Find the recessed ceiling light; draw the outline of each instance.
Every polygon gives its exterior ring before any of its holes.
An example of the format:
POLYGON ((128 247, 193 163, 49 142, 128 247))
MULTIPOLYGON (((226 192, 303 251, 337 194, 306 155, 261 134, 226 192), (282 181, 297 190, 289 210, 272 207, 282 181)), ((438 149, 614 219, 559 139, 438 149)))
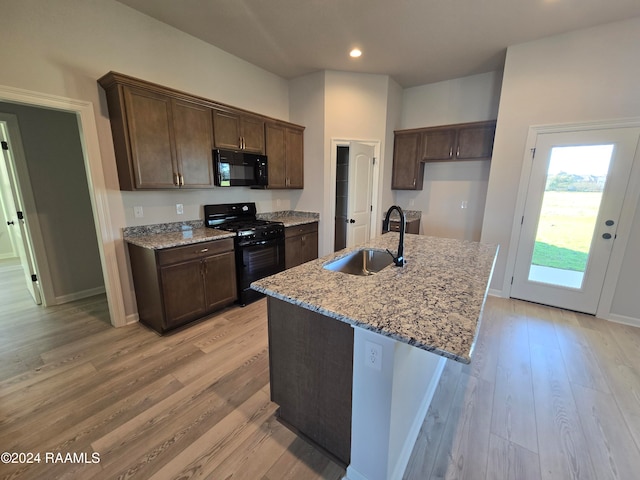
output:
POLYGON ((361 56, 362 54, 361 50, 356 48, 355 48, 350 51, 350 55, 352 58, 356 58, 361 56))

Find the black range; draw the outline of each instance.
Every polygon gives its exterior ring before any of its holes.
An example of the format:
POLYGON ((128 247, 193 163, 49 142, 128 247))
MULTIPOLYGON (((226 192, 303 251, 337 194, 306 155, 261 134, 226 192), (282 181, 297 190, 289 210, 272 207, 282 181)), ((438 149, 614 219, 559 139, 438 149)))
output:
POLYGON ((204 219, 206 227, 219 229, 237 233, 234 239, 235 251, 236 275, 238 290, 238 303, 243 306, 264 296, 250 288, 250 284, 254 281, 279 272, 285 270, 284 246, 285 242, 284 227, 282 222, 267 221, 256 218, 256 206, 254 202, 246 203, 204 205, 204 219))

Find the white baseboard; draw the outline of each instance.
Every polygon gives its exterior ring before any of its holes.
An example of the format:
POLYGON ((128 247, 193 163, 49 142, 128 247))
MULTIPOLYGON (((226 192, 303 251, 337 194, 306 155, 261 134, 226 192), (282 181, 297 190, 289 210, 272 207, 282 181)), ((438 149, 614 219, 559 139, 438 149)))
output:
POLYGON ((105 294, 105 286, 100 286, 102 287, 98 287, 77 292, 65 295, 55 297, 55 304, 59 305, 82 299, 101 294, 105 294))
POLYGON ((130 314, 125 317, 126 322, 125 325, 129 325, 140 322, 139 321, 139 317, 138 313, 133 313, 135 314, 130 314))
POLYGON ((12 252, 8 253, 4 253, 0 254, 0 260, 14 259, 18 259, 18 257, 12 252))
POLYGON ((635 327, 640 327, 640 319, 616 314, 609 313, 605 318, 606 320, 635 327))
POLYGON ((491 289, 491 287, 488 291, 488 295, 490 296, 499 297, 503 297, 503 291, 498 289, 491 289))

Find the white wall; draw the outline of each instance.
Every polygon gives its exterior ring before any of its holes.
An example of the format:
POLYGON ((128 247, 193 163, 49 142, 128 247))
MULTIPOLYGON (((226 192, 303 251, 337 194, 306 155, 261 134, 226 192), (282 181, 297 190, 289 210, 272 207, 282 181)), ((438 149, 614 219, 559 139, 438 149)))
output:
MULTIPOLYGON (((628 20, 577 31, 515 46, 509 47, 505 66, 495 142, 482 231, 482 241, 499 243, 501 247, 491 287, 501 291, 512 272, 506 272, 506 256, 514 246, 509 244, 527 135, 530 125, 570 123, 634 117, 640 117, 640 63, 638 53, 640 42, 640 17, 628 20)), ((612 310, 616 314, 640 319, 640 301, 637 292, 640 251, 640 219, 637 211, 612 310)))
MULTIPOLYGON (((329 217, 335 199, 331 194, 331 143, 332 139, 372 141, 379 141, 381 146, 380 171, 384 171, 387 160, 385 153, 387 130, 387 105, 390 86, 389 76, 360 74, 332 71, 325 71, 296 79, 291 82, 291 120, 306 125, 305 136, 305 188, 295 205, 297 209, 319 211, 321 215, 319 238, 319 252, 320 256, 330 253, 333 249, 333 219, 329 217)), ((383 183, 382 174, 379 183, 383 183)))
MULTIPOLYGON (((112 0, 59 0, 44 2, 38 0, 4 1, 0 3, 3 19, 2 37, 11 40, 10 47, 2 49, 3 67, 0 71, 0 84, 8 86, 92 102, 95 109, 103 168, 109 193, 114 238, 121 238, 121 227, 138 224, 133 218, 133 205, 146 206, 144 219, 138 223, 154 223, 170 221, 175 218, 175 203, 183 203, 185 208, 184 220, 202 218, 201 204, 241 200, 256 200, 262 210, 272 210, 278 199, 282 210, 288 208, 292 198, 288 192, 260 192, 242 188, 238 190, 185 192, 133 192, 122 194, 118 185, 109 120, 104 93, 95 80, 111 70, 116 71, 284 120, 289 116, 288 82, 274 75, 112 0)), ((124 244, 120 243, 118 255, 126 314, 135 313, 133 290, 128 271, 124 244)))
MULTIPOLYGON (((425 164, 423 189, 418 191, 395 190, 395 200, 402 208, 422 211, 420 232, 429 235, 470 240, 480 239, 491 162, 486 160, 431 162, 425 164)), ((406 129, 495 119, 497 115, 502 71, 482 74, 405 89, 403 93, 401 128, 406 129)))

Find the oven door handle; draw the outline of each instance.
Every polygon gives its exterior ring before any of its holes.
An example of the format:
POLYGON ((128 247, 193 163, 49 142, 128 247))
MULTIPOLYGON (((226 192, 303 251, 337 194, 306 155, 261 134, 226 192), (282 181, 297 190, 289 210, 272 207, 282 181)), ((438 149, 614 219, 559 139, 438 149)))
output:
POLYGON ((256 241, 238 242, 238 246, 241 247, 258 246, 262 245, 273 244, 278 242, 278 239, 267 239, 269 240, 256 241))

